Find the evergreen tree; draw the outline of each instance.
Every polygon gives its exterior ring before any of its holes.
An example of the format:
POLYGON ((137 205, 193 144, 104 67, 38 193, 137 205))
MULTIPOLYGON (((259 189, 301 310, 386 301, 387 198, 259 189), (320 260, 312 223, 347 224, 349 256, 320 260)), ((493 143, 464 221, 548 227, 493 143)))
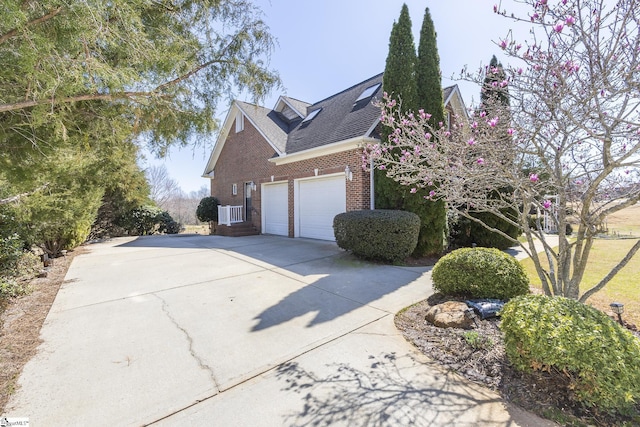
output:
POLYGON ((417 61, 415 46, 412 33, 412 25, 407 5, 403 4, 398 21, 394 23, 390 36, 388 57, 387 55, 383 79, 383 89, 401 104, 403 111, 415 111, 417 106, 417 85, 415 73, 415 68, 417 61))
POLYGON ((431 115, 430 124, 435 128, 440 122, 445 122, 444 103, 442 89, 439 53, 437 49, 437 36, 433 22, 428 8, 426 8, 420 35, 418 51, 416 75, 417 81, 418 100, 419 107, 431 115))
MULTIPOLYGON (((486 226, 500 230, 512 238, 516 238, 521 234, 521 230, 517 225, 518 211, 512 208, 507 208, 499 210, 503 215, 511 219, 511 222, 497 216, 490 212, 470 212, 471 216, 482 222, 480 223, 467 218, 459 218, 454 234, 455 244, 461 246, 469 246, 474 245, 504 249, 513 246, 513 242, 508 238, 490 230, 486 226)), ((503 137, 493 142, 496 144, 512 144, 513 142, 507 131, 511 120, 504 112, 504 106, 509 107, 509 99, 508 86, 504 84, 506 77, 502 64, 498 62, 497 57, 493 55, 486 70, 480 96, 481 101, 479 110, 490 118, 498 114, 496 110, 501 110, 501 121, 498 126, 504 128, 503 137)), ((486 195, 488 199, 511 199, 513 188, 505 187, 504 188, 494 189, 486 195)), ((512 162, 513 159, 505 158, 504 162, 512 162)))
MULTIPOLYGON (((402 8, 399 20, 394 24, 390 38, 389 49, 383 81, 383 89, 401 104, 402 111, 416 111, 420 108, 432 114, 433 123, 444 122, 444 112, 439 64, 434 26, 427 8, 420 38, 419 56, 416 57, 408 9, 405 3, 402 8)), ((431 189, 421 189, 413 193, 406 187, 386 176, 384 170, 377 169, 374 174, 376 208, 406 210, 417 214, 421 219, 421 227, 417 246, 414 252, 414 256, 438 255, 446 248, 448 232, 445 205, 443 201, 430 201, 425 198, 431 189)), ((385 141, 389 136, 389 128, 383 128, 381 136, 385 141)))
MULTIPOLYGON (((436 129, 441 122, 445 126, 445 115, 438 50, 437 51, 436 31, 428 8, 426 8, 421 29, 418 51, 416 74, 418 97, 418 107, 431 115, 430 123, 436 129)), ((432 201, 424 198, 429 194, 431 187, 419 190, 405 200, 405 209, 419 215, 421 219, 421 226, 418 244, 414 253, 418 255, 440 255, 447 246, 448 234, 446 203, 442 200, 432 201)))
MULTIPOLYGON (((417 104, 417 88, 415 76, 415 65, 417 61, 415 46, 411 29, 412 25, 407 5, 403 4, 398 21, 393 23, 389 44, 389 50, 386 62, 383 79, 383 90, 401 105, 402 111, 415 111, 417 104)), ((409 193, 406 189, 387 176, 384 170, 376 169, 374 173, 375 191, 375 208, 380 209, 403 209, 405 196, 409 193)), ((389 128, 383 127, 381 131, 381 138, 386 141, 389 136, 389 128)))
POLYGON ((503 65, 499 63, 495 55, 493 55, 487 68, 486 71, 480 97, 482 109, 486 109, 489 102, 494 96, 500 105, 509 106, 509 95, 507 86, 501 86, 501 83, 506 80, 506 75, 504 71, 503 65))

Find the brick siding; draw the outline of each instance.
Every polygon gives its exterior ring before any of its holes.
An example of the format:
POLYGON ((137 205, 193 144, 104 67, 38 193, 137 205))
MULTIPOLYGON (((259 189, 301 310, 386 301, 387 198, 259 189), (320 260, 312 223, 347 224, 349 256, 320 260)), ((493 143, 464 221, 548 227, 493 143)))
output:
POLYGON ((352 182, 345 179, 346 193, 346 211, 370 208, 370 174, 361 168, 361 151, 356 149, 277 166, 267 160, 276 154, 273 148, 252 125, 250 121, 245 119, 243 132, 235 133, 235 124, 231 126, 230 131, 215 167, 215 178, 211 180, 211 195, 217 197, 222 205, 245 206, 245 183, 253 181, 257 187, 252 193, 252 209, 250 221, 261 233, 261 184, 276 181, 287 181, 289 190, 288 208, 289 214, 289 237, 294 237, 294 180, 314 176, 317 168, 317 176, 339 173, 343 173, 348 165, 353 175, 352 182), (232 195, 232 184, 237 184, 237 195, 232 195))

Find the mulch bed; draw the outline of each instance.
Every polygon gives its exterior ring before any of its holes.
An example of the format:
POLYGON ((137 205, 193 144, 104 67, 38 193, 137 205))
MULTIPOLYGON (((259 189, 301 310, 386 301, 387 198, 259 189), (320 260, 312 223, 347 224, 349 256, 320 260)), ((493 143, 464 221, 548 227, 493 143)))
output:
MULTIPOLYGON (((572 401, 568 378, 561 372, 538 372, 527 374, 515 370, 508 362, 505 355, 503 335, 499 328, 499 319, 478 320, 476 328, 469 330, 451 328, 443 329, 435 326, 425 320, 425 315, 430 307, 454 299, 435 294, 428 299, 412 306, 397 314, 395 320, 396 326, 403 334, 405 338, 424 353, 447 369, 454 371, 474 382, 495 390, 506 400, 527 410, 565 425, 592 425, 603 426, 640 425, 640 415, 634 419, 623 417, 615 417, 591 411, 572 401)), ((637 412, 640 414, 640 404, 637 412)))
POLYGON ((36 354, 37 348, 41 344, 40 330, 45 319, 63 281, 73 257, 86 250, 79 248, 63 257, 56 258, 48 271, 47 277, 32 279, 29 286, 34 290, 26 296, 0 301, 0 355, 0 415, 4 413, 6 405, 11 395, 16 392, 18 378, 25 364, 36 354))

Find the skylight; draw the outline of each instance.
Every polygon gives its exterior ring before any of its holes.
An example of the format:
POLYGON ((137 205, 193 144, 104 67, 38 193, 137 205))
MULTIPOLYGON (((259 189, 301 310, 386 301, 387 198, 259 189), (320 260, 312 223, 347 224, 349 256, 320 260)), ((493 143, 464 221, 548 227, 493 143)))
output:
POLYGON ((323 108, 319 108, 319 109, 313 111, 308 114, 302 121, 302 123, 308 122, 315 118, 322 109, 323 108))
POLYGON ((360 96, 356 99, 356 103, 360 101, 371 97, 378 89, 381 85, 381 83, 378 83, 365 89, 360 96))

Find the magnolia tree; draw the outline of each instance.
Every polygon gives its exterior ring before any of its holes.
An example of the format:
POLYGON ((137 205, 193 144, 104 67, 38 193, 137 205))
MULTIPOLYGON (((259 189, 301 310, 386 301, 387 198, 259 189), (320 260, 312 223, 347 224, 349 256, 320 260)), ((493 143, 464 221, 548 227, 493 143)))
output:
POLYGON ((511 34, 497 42, 514 64, 501 70, 487 67, 473 76, 468 72, 465 76, 478 82, 491 81, 490 93, 469 118, 457 117, 449 127, 441 123, 434 128, 428 125, 429 114, 423 110, 402 115, 395 101, 387 97, 382 104, 382 123, 394 129, 388 139, 365 148, 364 165, 386 170, 388 175, 415 191, 422 187, 433 188, 427 198, 446 200, 451 210, 474 221, 479 221, 472 213, 489 212, 521 228, 527 241, 519 243, 532 259, 546 294, 564 296, 584 301, 607 284, 631 259, 640 248, 639 240, 600 283, 581 292, 580 286, 599 227, 608 215, 638 203, 640 195, 640 3, 636 0, 621 0, 616 3, 599 0, 527 0, 522 2, 531 8, 528 16, 516 16, 498 6, 493 11, 517 22, 533 25, 531 40, 516 40, 511 34), (547 225, 558 233, 547 234, 541 217, 546 217, 547 225), (499 100, 502 88, 509 96, 509 103, 499 100), (498 73, 504 76, 502 80, 485 78, 498 73), (574 234, 567 235, 567 224, 573 224, 574 234))

